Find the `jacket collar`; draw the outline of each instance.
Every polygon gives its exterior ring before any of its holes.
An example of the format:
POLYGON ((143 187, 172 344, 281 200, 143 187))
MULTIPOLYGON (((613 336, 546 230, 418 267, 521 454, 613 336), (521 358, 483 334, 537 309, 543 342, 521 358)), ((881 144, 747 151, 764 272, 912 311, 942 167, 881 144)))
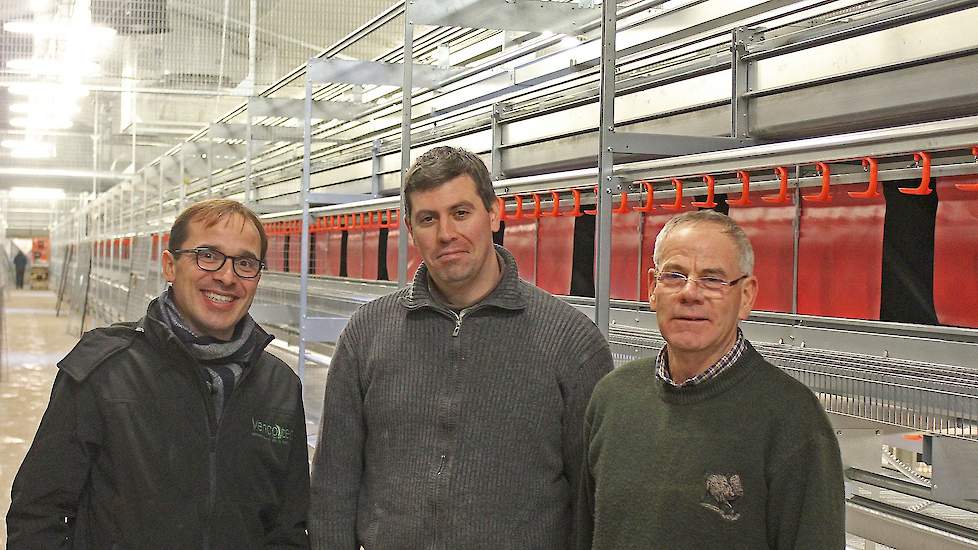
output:
MULTIPOLYGON (((517 310, 526 308, 528 303, 527 291, 523 282, 520 278, 516 261, 510 252, 501 246, 494 245, 496 253, 502 262, 502 277, 494 290, 477 305, 484 306, 492 306, 504 309, 517 310)), ((423 308, 436 308, 443 309, 444 307, 432 297, 429 286, 428 268, 423 262, 416 272, 412 283, 400 300, 401 304, 409 310, 415 310, 423 308)))
MULTIPOLYGON (((181 340, 162 319, 162 314, 160 310, 163 306, 159 302, 160 298, 156 297, 149 303, 146 314, 136 325, 135 330, 144 332, 164 350, 179 350, 188 357, 192 357, 181 340)), ((273 341, 274 337, 265 331, 261 326, 256 323, 249 342, 247 346, 254 346, 255 352, 251 354, 249 366, 253 366, 260 358, 264 349, 273 341)))

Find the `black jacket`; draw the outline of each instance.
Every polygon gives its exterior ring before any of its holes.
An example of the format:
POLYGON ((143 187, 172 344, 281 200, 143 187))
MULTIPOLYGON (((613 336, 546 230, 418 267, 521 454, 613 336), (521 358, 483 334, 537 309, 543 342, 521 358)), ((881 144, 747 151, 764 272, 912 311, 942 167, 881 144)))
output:
MULTIPOLYGON (((11 507, 7 517, 9 550, 69 548, 76 550, 101 550, 307 548, 306 517, 308 502, 308 454, 300 381, 286 364, 264 351, 252 355, 217 424, 201 366, 192 359, 183 345, 160 319, 153 301, 143 321, 92 330, 60 363, 51 398, 33 443, 13 483, 11 507)), ((252 336, 261 350, 273 339, 259 327, 252 336)))

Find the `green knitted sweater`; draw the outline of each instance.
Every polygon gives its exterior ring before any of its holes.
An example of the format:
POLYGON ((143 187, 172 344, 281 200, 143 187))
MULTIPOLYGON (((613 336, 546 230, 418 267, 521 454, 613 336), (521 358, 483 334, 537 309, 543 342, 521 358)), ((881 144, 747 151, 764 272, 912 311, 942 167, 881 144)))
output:
POLYGON ((694 387, 672 388, 655 377, 654 358, 641 359, 622 366, 605 377, 595 389, 585 419, 586 464, 583 469, 580 546, 596 550, 657 549, 752 549, 765 548, 836 549, 845 547, 843 478, 839 446, 824 410, 809 389, 763 359, 749 343, 741 359, 717 377, 694 387))

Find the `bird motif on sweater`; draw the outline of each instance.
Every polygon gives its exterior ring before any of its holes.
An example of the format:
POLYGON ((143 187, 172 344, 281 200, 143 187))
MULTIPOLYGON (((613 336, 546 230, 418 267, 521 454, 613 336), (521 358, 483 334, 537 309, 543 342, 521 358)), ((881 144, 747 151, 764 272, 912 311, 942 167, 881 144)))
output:
POLYGON ((700 505, 719 513, 723 519, 730 521, 737 521, 741 515, 735 510, 732 502, 743 496, 744 491, 740 476, 736 474, 729 476, 718 474, 709 474, 706 479, 706 492, 700 505))

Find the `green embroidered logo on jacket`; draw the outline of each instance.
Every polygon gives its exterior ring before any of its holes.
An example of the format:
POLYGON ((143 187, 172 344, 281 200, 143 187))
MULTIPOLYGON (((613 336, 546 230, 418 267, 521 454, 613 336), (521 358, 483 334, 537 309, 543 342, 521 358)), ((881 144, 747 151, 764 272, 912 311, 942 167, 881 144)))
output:
POLYGON ((263 420, 252 418, 253 430, 251 435, 259 437, 276 444, 287 444, 292 440, 293 434, 293 429, 263 420))

